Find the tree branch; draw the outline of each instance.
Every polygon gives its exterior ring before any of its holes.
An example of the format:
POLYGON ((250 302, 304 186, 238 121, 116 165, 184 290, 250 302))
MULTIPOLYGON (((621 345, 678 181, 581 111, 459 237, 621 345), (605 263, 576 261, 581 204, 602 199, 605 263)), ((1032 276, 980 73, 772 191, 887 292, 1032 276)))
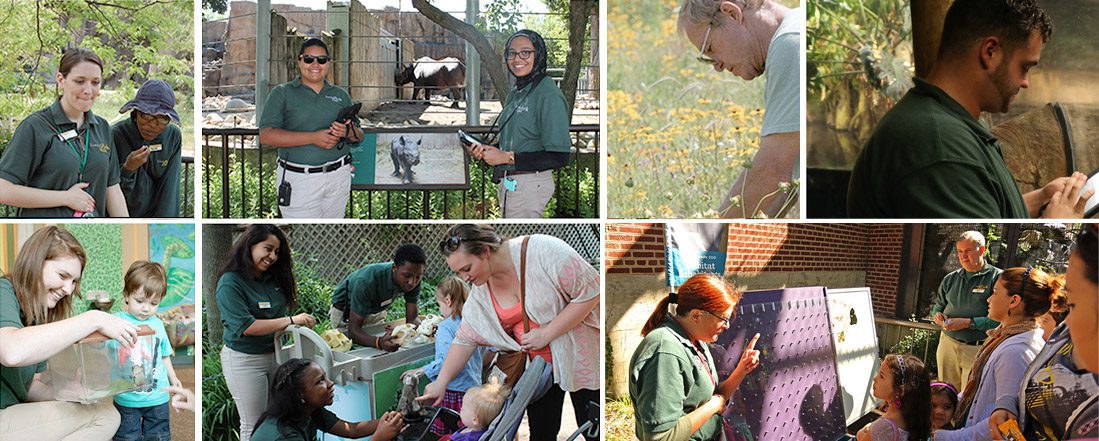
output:
MULTIPOLYGON (((569 121, 571 121, 578 87, 578 82, 580 70, 583 63, 584 45, 587 35, 588 25, 592 7, 598 7, 598 2, 590 0, 570 0, 568 14, 569 44, 569 50, 566 60, 566 67, 562 83, 562 91, 566 100, 569 121)), ((598 47, 591 50, 597 51, 598 47)))
POLYGON ((40 20, 41 8, 41 2, 36 2, 35 22, 36 34, 39 44, 39 48, 38 48, 34 66, 28 74, 26 82, 24 83, 22 92, 25 93, 27 88, 33 81, 35 75, 37 74, 45 47, 42 37, 40 20))
MULTIPOLYGON (((413 6, 423 15, 433 22, 457 35, 464 40, 472 44, 479 55, 481 64, 487 70, 501 102, 505 102, 509 91, 509 87, 506 74, 499 54, 483 34, 473 26, 459 20, 431 4, 429 0, 412 0, 413 6)), ((480 85, 472 85, 473 88, 480 85)))

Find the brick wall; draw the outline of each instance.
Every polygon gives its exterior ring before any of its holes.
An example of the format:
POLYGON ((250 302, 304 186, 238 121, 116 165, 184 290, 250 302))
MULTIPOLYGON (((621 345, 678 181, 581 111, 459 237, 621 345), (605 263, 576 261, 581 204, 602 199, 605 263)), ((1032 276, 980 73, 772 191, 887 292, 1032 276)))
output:
POLYGON ((867 242, 866 254, 867 258, 866 273, 867 286, 871 289, 871 297, 875 312, 881 314, 886 314, 891 317, 895 314, 896 297, 899 286, 900 265, 903 252, 904 224, 876 224, 869 227, 867 242))
MULTIPOLYGON (((892 316, 895 309, 904 231, 904 224, 820 224, 732 223, 730 227, 726 273, 739 275, 772 272, 836 272, 847 271, 866 272, 866 285, 871 289, 875 311, 892 316)), ((664 253, 665 242, 663 224, 612 224, 607 225, 607 259, 606 266, 608 274, 663 274, 665 270, 664 253)))
POLYGON ((663 224, 620 224, 608 223, 606 231, 606 255, 607 261, 606 270, 608 274, 662 274, 665 270, 665 244, 663 224))

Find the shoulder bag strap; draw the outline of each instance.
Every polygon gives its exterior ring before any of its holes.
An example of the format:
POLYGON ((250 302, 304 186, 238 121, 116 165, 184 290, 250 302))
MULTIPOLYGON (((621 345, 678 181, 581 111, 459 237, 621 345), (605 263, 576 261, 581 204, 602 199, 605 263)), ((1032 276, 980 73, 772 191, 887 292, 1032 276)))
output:
POLYGON ((521 253, 520 282, 520 302, 523 314, 524 328, 524 332, 530 332, 530 321, 526 311, 525 291, 527 250, 530 236, 525 236, 522 242, 521 253))

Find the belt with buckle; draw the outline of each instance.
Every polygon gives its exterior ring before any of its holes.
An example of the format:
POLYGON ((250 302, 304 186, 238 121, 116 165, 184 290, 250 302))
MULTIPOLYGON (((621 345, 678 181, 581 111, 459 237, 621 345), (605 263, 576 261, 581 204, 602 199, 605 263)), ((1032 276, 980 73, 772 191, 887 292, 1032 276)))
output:
POLYGON ((510 176, 522 175, 539 173, 542 171, 524 170, 514 170, 506 172, 510 176))
POLYGON ((291 164, 281 158, 277 159, 278 164, 288 171, 299 173, 311 174, 318 173, 325 173, 333 171, 352 163, 352 157, 347 154, 342 160, 325 165, 313 167, 299 167, 291 164))
POLYGON ((954 338, 947 335, 947 337, 956 342, 962 344, 972 346, 978 346, 983 345, 984 341, 984 340, 977 341, 973 342, 970 342, 954 338))

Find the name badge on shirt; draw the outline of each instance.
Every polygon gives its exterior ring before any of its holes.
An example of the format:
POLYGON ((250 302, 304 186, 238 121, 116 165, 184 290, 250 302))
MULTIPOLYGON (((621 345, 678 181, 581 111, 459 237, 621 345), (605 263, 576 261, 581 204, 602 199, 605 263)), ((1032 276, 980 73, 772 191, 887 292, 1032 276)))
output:
POLYGON ((261 309, 270 309, 271 307, 271 303, 266 301, 262 301, 264 302, 258 302, 258 307, 261 309))
POLYGON ((971 291, 974 293, 983 293, 987 291, 988 287, 989 286, 977 286, 971 291))
POLYGON ((381 307, 386 307, 389 305, 393 302, 393 299, 389 299, 381 303, 381 307))
POLYGON ((162 150, 163 149, 162 144, 152 144, 147 146, 150 152, 157 152, 162 150))
POLYGON ((75 130, 71 129, 67 131, 59 134, 58 136, 61 141, 67 141, 70 139, 77 137, 77 133, 75 130))

